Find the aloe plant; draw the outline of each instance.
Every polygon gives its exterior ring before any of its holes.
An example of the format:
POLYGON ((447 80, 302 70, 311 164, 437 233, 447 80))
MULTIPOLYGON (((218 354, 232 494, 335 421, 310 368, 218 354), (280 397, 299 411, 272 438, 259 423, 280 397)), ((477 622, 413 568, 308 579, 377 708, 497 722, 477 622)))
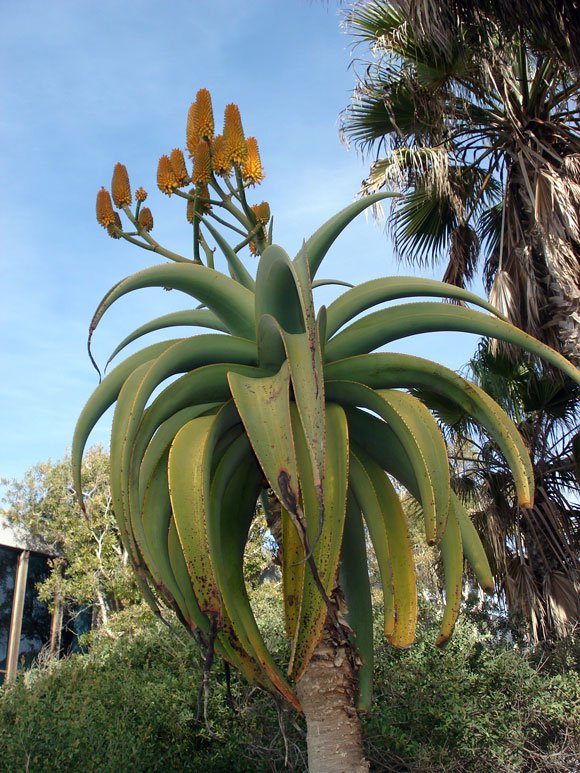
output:
POLYGON ((202 89, 190 111, 187 138, 194 171, 190 174, 180 150, 161 160, 157 179, 161 191, 185 197, 195 240, 192 260, 172 252, 151 239, 152 214, 140 208, 147 194, 139 188, 134 211, 127 172, 118 164, 113 177, 113 200, 132 226, 126 231, 104 188, 98 193, 97 218, 113 237, 126 239, 175 261, 145 269, 119 282, 102 299, 91 322, 90 337, 108 308, 123 296, 144 287, 171 288, 185 295, 189 309, 152 320, 125 338, 112 355, 150 331, 177 325, 204 326, 214 331, 154 343, 127 357, 102 380, 84 407, 75 432, 72 455, 77 492, 82 492, 80 465, 89 433, 106 410, 115 403, 111 440, 111 484, 118 526, 145 596, 154 607, 166 602, 186 627, 245 676, 306 715, 311 770, 365 770, 357 711, 370 708, 373 661, 371 601, 364 529, 368 529, 383 581, 385 637, 396 647, 408 647, 414 640, 418 612, 415 568, 407 524, 393 479, 407 489, 422 505, 426 540, 440 547, 445 573, 446 606, 437 643, 443 644, 451 634, 459 611, 465 557, 485 589, 493 589, 493 579, 482 545, 465 510, 451 490, 446 446, 434 418, 422 402, 405 390, 419 386, 455 401, 493 436, 512 470, 521 506, 531 505, 532 471, 526 448, 507 414, 479 388, 445 367, 417 357, 376 350, 411 335, 434 330, 473 332, 510 342, 546 359, 579 382, 578 371, 561 356, 508 323, 487 303, 466 290, 431 280, 409 277, 381 278, 348 289, 327 307, 315 308, 312 292, 318 271, 333 242, 352 219, 385 194, 359 200, 339 212, 304 242, 293 259, 273 241, 268 205, 248 206, 246 195, 263 175, 255 142, 245 142, 238 109, 228 105, 223 138, 214 138, 210 96, 202 89), (254 618, 243 575, 244 548, 257 501, 268 492, 280 505, 283 604, 291 652, 288 665, 277 663, 268 650, 254 618), (247 244, 259 258, 255 279, 238 256, 247 244), (452 299, 481 309, 430 301, 383 304, 415 297, 452 299), (215 269, 211 238, 225 261, 229 275, 215 269), (240 241, 233 249, 221 233, 224 227, 238 232, 240 241))

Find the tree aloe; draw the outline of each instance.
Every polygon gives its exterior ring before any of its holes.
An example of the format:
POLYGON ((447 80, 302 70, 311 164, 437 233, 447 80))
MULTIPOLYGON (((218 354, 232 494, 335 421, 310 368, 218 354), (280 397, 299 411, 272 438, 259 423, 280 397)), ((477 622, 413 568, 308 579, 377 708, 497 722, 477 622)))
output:
POLYGON ((385 600, 384 631, 392 645, 404 648, 413 642, 417 617, 415 569, 407 525, 391 475, 422 504, 427 542, 440 545, 445 570, 447 602, 438 643, 450 637, 459 610, 464 554, 485 589, 494 584, 481 543, 461 504, 452 493, 446 447, 431 412, 405 389, 420 386, 446 395, 471 414, 494 437, 512 470, 521 506, 531 505, 532 472, 525 446, 507 414, 480 389, 444 367, 416 357, 375 350, 412 334, 435 330, 469 331, 496 337, 540 355, 578 381, 578 372, 564 358, 506 322, 489 304, 463 289, 419 278, 382 278, 349 289, 326 308, 315 309, 312 292, 317 272, 333 241, 355 216, 385 194, 355 202, 329 220, 302 245, 294 259, 272 241, 268 205, 248 206, 247 189, 263 177, 255 140, 246 143, 237 107, 227 106, 224 134, 214 138, 210 96, 202 89, 190 111, 187 137, 194 173, 187 168, 180 150, 161 160, 157 180, 163 192, 185 197, 194 237, 193 260, 167 250, 151 238, 152 214, 140 208, 146 194, 139 188, 135 211, 126 170, 118 164, 113 177, 113 198, 133 226, 126 232, 104 188, 97 199, 97 217, 113 237, 126 238, 175 261, 143 270, 118 283, 102 298, 90 326, 91 335, 108 308, 125 294, 144 287, 174 288, 193 300, 194 307, 154 320, 128 336, 113 354, 148 331, 174 325, 206 326, 214 331, 153 344, 126 358, 98 385, 79 418, 73 444, 76 486, 81 495, 80 465, 87 438, 100 416, 115 403, 111 442, 111 482, 116 519, 144 594, 155 607, 162 598, 201 641, 255 682, 307 716, 310 770, 366 770, 357 711, 370 708, 373 659, 371 605, 364 532, 367 527, 380 568, 385 600), (247 594, 243 572, 244 548, 258 498, 269 490, 280 506, 283 602, 291 652, 286 668, 274 661, 259 631, 247 594), (415 296, 442 298, 474 304, 490 313, 433 301, 393 304, 352 321, 373 307, 415 296), (241 262, 238 254, 246 244, 260 257, 255 279, 241 262), (211 239, 224 257, 230 276, 215 269, 211 239), (215 225, 237 231, 240 243, 232 249, 215 225))

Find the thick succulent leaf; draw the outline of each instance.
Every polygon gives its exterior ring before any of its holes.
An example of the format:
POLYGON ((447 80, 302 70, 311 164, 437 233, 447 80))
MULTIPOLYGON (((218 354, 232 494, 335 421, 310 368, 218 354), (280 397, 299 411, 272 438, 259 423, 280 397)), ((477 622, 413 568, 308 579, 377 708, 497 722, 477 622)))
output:
POLYGON ((350 491, 363 514, 367 526, 379 569, 384 598, 384 630, 385 636, 390 637, 393 633, 395 626, 395 610, 393 588, 393 575, 385 515, 369 474, 364 465, 351 449, 349 476, 349 483, 350 491))
MULTIPOLYGON (((333 589, 337 576, 344 525, 348 479, 348 431, 345 414, 339 405, 328 405, 326 415, 326 474, 324 490, 324 516, 319 538, 313 548, 305 573, 303 594, 300 609, 300 620, 293 643, 289 669, 291 675, 296 681, 300 678, 308 664, 321 635, 327 614, 327 601, 333 589), (319 577, 317 582, 313 569, 319 577)), ((294 411, 293 420, 295 442, 306 517, 309 541, 312 542, 318 529, 318 498, 312 475, 309 452, 299 419, 294 411)))
POLYGON ((286 252, 280 247, 276 245, 271 245, 264 251, 258 267, 256 279, 255 318, 256 329, 262 315, 266 314, 274 317, 283 330, 289 333, 306 333, 306 314, 305 301, 301 294, 302 290, 296 269, 286 252))
POLYGON ((204 221, 204 226, 209 232, 219 247, 226 260, 233 279, 238 282, 244 287, 253 292, 255 291, 255 281, 247 270, 237 254, 231 247, 218 230, 214 228, 207 218, 204 221))
POLYGON ((305 432, 313 466, 315 481, 319 491, 319 498, 322 503, 321 491, 324 474, 324 392, 322 372, 322 358, 317 336, 317 328, 307 263, 303 252, 298 260, 293 263, 283 249, 274 245, 266 249, 260 263, 256 283, 256 313, 257 325, 264 333, 259 339, 260 349, 260 364, 273 364, 273 351, 276 358, 280 357, 279 343, 275 339, 275 326, 268 320, 272 316, 278 325, 289 364, 295 398, 305 432), (264 351, 264 345, 272 344, 264 351))
POLYGON ((417 621, 418 609, 415 566, 412 549, 412 545, 405 515, 398 496, 392 484, 382 468, 363 450, 353 443, 354 452, 364 467, 373 487, 382 515, 387 535, 392 571, 392 581, 395 611, 395 623, 392 633, 386 635, 388 640, 393 646, 400 648, 408 647, 414 642, 417 621))
POLYGON ((140 465, 139 478, 139 502, 142 504, 146 487, 160 460, 168 449, 178 431, 188 422, 197 417, 216 412, 222 403, 206 403, 185 408, 177 412, 161 424, 148 444, 140 465))
POLYGON ((341 556, 340 586, 344 594, 347 610, 346 616, 347 622, 353 632, 352 637, 354 647, 361 662, 356 673, 357 683, 357 693, 356 704, 359 711, 370 711, 372 700, 373 658, 373 617, 364 528, 359 507, 350 495, 347 501, 347 507, 341 556))
POLYGON ((252 453, 247 437, 243 435, 226 450, 213 476, 210 497, 210 516, 207 523, 209 545, 216 578, 222 599, 236 634, 245 652, 259 663, 268 680, 279 694, 299 712, 300 708, 297 698, 268 651, 255 620, 246 591, 243 568, 244 550, 251 522, 262 483, 262 473, 252 453))
POLYGON ((261 367, 274 371, 278 371, 287 356, 282 335, 282 330, 279 324, 273 316, 269 314, 263 314, 260 318, 258 324, 257 342, 258 350, 258 359, 261 367))
POLYGON ((443 530, 449 506, 450 479, 446 447, 435 421, 429 412, 419 401, 407 394, 401 392, 381 390, 377 392, 359 383, 328 381, 327 386, 328 398, 348 406, 365 408, 376 413, 387 423, 402 445, 406 457, 413 467, 421 504, 423 508, 427 541, 431 544, 438 539, 443 530))
POLYGON ((328 342, 325 357, 328 362, 359 354, 367 353, 398 339, 424 332, 445 331, 467 332, 498 339, 518 346, 552 364, 580 385, 580 372, 559 353, 503 320, 483 314, 474 310, 442 303, 424 302, 422 303, 404 304, 375 312, 350 325, 328 342))
MULTIPOLYGON (((416 398, 404 392, 392 390, 377 390, 377 392, 397 415, 407 426, 415 444, 425 462, 430 474, 430 485, 434 493, 434 511, 432 515, 424 510, 426 538, 429 545, 441 539, 446 524, 450 498, 450 475, 446 444, 437 423, 427 408, 416 398)), ((414 461, 410 453, 410 458, 414 461)))
MULTIPOLYGON (((186 619, 194 622, 196 627, 200 628, 206 635, 209 631, 209 619, 202 613, 190 583, 189 573, 187 567, 173 516, 171 515, 167 539, 168 553, 173 574, 178 587, 187 609, 186 619)), ((219 654, 223 655, 223 651, 220 651, 220 645, 216 642, 216 648, 219 654)))
POLYGON ((376 205, 381 201, 396 195, 392 193, 378 193, 357 200, 333 216, 316 231, 307 241, 303 249, 308 260, 310 275, 314 278, 326 254, 338 236, 355 217, 369 207, 376 205))
POLYGON ((124 383, 117 400, 113 417, 110 446, 110 482, 113 510, 123 543, 135 562, 139 566, 143 564, 132 530, 128 502, 124 495, 127 490, 124 484, 129 465, 123 463, 123 453, 125 436, 124 429, 131 417, 131 408, 134 398, 151 363, 144 363, 132 372, 124 383))
POLYGON ((255 361, 255 344, 246 340, 223 335, 201 335, 188 339, 182 340, 166 351, 156 359, 138 368, 139 377, 132 374, 119 394, 113 421, 111 440, 111 463, 114 474, 119 476, 119 491, 115 492, 122 498, 114 501, 116 509, 121 503, 124 510, 129 508, 129 490, 132 486, 138 493, 138 475, 141 458, 136 459, 133 465, 131 459, 134 452, 134 442, 147 402, 156 388, 169 377, 185 370, 191 370, 210 363, 227 360, 250 364, 255 361))
POLYGON ((94 391, 83 408, 76 424, 73 438, 71 455, 73 472, 73 483, 81 506, 83 506, 82 497, 82 479, 81 472, 82 460, 87 441, 94 427, 107 410, 111 407, 117 398, 124 382, 135 369, 144 363, 153 360, 181 339, 175 339, 154 344, 129 357, 117 366, 98 386, 94 391))
POLYGON ((460 529, 464 556, 471 567, 482 589, 492 593, 495 589, 495 585, 493 576, 486 553, 478 533, 469 516, 465 508, 456 495, 452 492, 451 503, 460 529))
POLYGON ((158 461, 149 478, 145 490, 141 511, 132 514, 132 524, 138 548, 155 581, 158 590, 171 606, 177 606, 192 631, 199 624, 190 617, 190 613, 175 578, 171 564, 168 547, 168 537, 171 518, 171 506, 168 489, 167 472, 168 451, 166 451, 158 461))
POLYGON ((484 427, 499 447, 507 461, 515 481, 519 504, 524 507, 530 506, 533 496, 534 483, 533 472, 528 451, 516 427, 504 410, 480 388, 449 369, 428 360, 404 354, 394 353, 375 353, 339 360, 326 366, 325 376, 329 379, 351 379, 362 383, 374 389, 395 388, 424 388, 454 402, 466 415, 471 417, 484 427))
POLYGON ((222 612, 218 589, 210 556, 207 532, 207 526, 210 490, 210 470, 213 451, 218 437, 240 420, 232 404, 228 402, 216 416, 199 417, 186 424, 177 434, 171 447, 168 468, 172 509, 194 591, 203 612, 214 616, 219 622, 222 612))
POLYGON ((354 317, 372 307, 382 303, 409 297, 416 297, 420 296, 448 298, 480 306, 498 317, 503 318, 499 311, 488 302, 470 291, 439 281, 416 277, 384 277, 363 283, 344 293, 328 306, 328 317, 327 334, 329 338, 354 317))
POLYGON ((145 411, 135 431, 131 435, 131 444, 128 448, 129 465, 124 480, 128 498, 131 507, 135 506, 141 485, 142 465, 145 455, 154 452, 149 450, 150 445, 154 447, 158 444, 157 435, 166 422, 180 421, 178 415, 181 411, 194 410, 196 415, 214 412, 219 404, 205 402, 212 399, 226 401, 231 398, 227 377, 228 372, 232 370, 256 376, 264 375, 264 371, 248 366, 227 364, 216 364, 198 368, 174 381, 159 394, 145 411))
POLYGON ((461 533, 456 515, 456 508, 451 508, 446 528, 441 541, 440 546, 444 572, 444 582, 446 602, 439 633, 436 643, 440 647, 447 642, 452 633, 459 614, 461 600, 463 579, 463 549, 461 533))
POLYGON ((113 303, 124 295, 135 290, 150 287, 169 288, 179 290, 203 303, 224 323, 233 335, 255 340, 254 304, 254 294, 239 283, 219 272, 201 265, 172 263, 174 264, 163 264, 145 269, 117 283, 104 297, 98 306, 90 325, 89 344, 92 334, 106 311, 113 303))
POLYGON ((206 309, 196 309, 194 310, 186 310, 175 312, 158 317, 141 326, 125 337, 115 349, 109 358, 106 366, 128 345, 146 334, 171 327, 185 326, 190 327, 201 327, 211 329, 225 333, 229 332, 227 326, 212 312, 206 309))
POLYGON ((282 523, 282 580, 284 611, 286 631, 288 638, 293 639, 295 635, 299 619, 301 601, 303 592, 305 569, 305 553, 303 545, 303 538, 296 527, 291 516, 283 506, 281 511, 282 523))
POLYGON ((300 508, 300 485, 290 412, 290 377, 288 363, 284 362, 278 373, 273 376, 258 379, 244 376, 233 372, 228 375, 231 393, 251 444, 267 480, 281 503, 289 511, 300 532, 304 529, 300 508))
POLYGON ((369 455, 388 473, 404 486, 420 504, 420 491, 417 481, 415 471, 401 442, 388 424, 365 410, 354 408, 345 407, 350 434, 356 442, 358 449, 362 448, 369 455))

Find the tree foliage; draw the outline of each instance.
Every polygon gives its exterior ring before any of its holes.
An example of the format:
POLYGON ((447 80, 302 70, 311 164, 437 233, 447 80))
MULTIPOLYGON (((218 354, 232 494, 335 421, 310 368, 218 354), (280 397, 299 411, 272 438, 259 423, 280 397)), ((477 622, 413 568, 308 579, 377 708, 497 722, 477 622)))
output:
POLYGON ((109 456, 99 445, 88 450, 84 460, 83 477, 86 508, 84 514, 79 508, 72 483, 72 470, 70 456, 56 462, 49 461, 37 464, 27 471, 22 480, 3 481, 5 488, 3 515, 15 526, 41 539, 53 553, 50 576, 39 587, 39 596, 51 606, 57 601, 72 609, 79 607, 92 607, 94 626, 107 625, 110 614, 140 601, 132 570, 128 565, 126 552, 122 545, 113 512, 109 481, 109 456))
POLYGON ((481 255, 484 259, 485 281, 492 301, 515 324, 580 362, 580 223, 577 204, 580 193, 579 73, 553 49, 532 47, 526 28, 505 23, 506 14, 487 13, 492 6, 507 9, 507 3, 480 2, 473 6, 453 3, 440 12, 440 4, 407 0, 375 0, 355 4, 348 16, 348 27, 363 53, 356 89, 343 117, 344 134, 364 151, 375 151, 377 158, 363 187, 364 194, 385 188, 402 192, 403 197, 393 200, 390 225, 398 254, 415 263, 435 261, 447 252, 449 258, 444 280, 463 286, 473 279, 481 255))

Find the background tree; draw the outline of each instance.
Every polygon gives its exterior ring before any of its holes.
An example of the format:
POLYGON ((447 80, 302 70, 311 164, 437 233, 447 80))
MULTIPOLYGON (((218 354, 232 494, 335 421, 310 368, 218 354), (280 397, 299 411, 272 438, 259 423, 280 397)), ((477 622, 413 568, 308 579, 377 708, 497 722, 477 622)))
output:
POLYGON ((58 462, 47 461, 29 469, 21 481, 2 481, 6 488, 2 513, 16 528, 20 526, 52 547, 56 555, 51 561, 51 574, 39 587, 40 598, 52 606, 56 599, 71 610, 88 607, 92 609, 92 626, 107 629, 110 615, 140 601, 134 578, 113 512, 109 480, 109 456, 99 445, 86 452, 83 465, 83 493, 86 511, 81 512, 74 491, 70 456, 58 462))
POLYGON ((426 541, 440 546, 445 573, 446 603, 437 643, 449 640, 460 608, 464 553, 485 588, 492 580, 480 539, 452 489, 446 449, 435 420, 425 406, 406 390, 419 384, 450 397, 485 426, 501 447, 512 469, 521 505, 531 504, 531 469, 522 440, 507 416, 484 392, 447 369, 409 355, 373 352, 388 343, 421 331, 452 330, 492 335, 534 352, 580 382, 577 370, 561 356, 509 324, 486 302, 462 288, 415 278, 382 278, 348 290, 327 308, 315 309, 312 295, 320 265, 338 235, 356 215, 385 194, 353 203, 316 231, 292 260, 282 248, 272 244, 272 224, 268 204, 248 206, 248 190, 264 176, 255 138, 246 140, 237 106, 226 106, 223 134, 215 136, 211 96, 202 88, 190 109, 186 135, 191 165, 179 149, 159 159, 158 187, 187 201, 186 215, 193 228, 192 258, 165 249, 151 238, 152 211, 140 208, 147 195, 141 188, 132 195, 127 169, 118 163, 112 176, 112 198, 104 187, 97 195, 97 218, 113 238, 124 238, 174 261, 143 270, 116 284, 99 303, 90 325, 89 341, 109 307, 126 294, 144 287, 172 288, 195 300, 195 307, 153 320, 125 338, 111 357, 148 331, 186 325, 219 331, 154 343, 123 360, 97 387, 80 415, 73 442, 74 482, 82 504, 82 461, 84 446, 98 418, 115 402, 111 441, 111 487, 115 517, 142 591, 154 608, 158 592, 190 631, 205 645, 208 667, 216 651, 251 680, 305 714, 311 771, 367 770, 357 710, 370 707, 373 664, 373 623, 363 524, 367 524, 379 565, 385 599, 384 633, 393 646, 406 647, 414 641, 417 621, 416 575, 406 516, 388 472, 421 503, 426 541), (283 599, 290 652, 286 675, 271 653, 254 617, 243 574, 245 546, 258 499, 270 487, 281 506, 283 599), (491 316, 465 307, 433 302, 399 304, 351 320, 378 304, 415 296, 430 296, 469 302, 492 312, 491 316), (247 246, 260 256, 255 280, 240 260, 239 252, 247 246), (215 226, 236 232, 237 246, 231 247, 215 226), (225 260, 230 276, 214 269, 216 256, 225 260))
POLYGON ((448 251, 449 260, 443 279, 465 287, 474 277, 481 251, 484 255, 484 279, 492 301, 516 325, 580 362, 580 146, 577 72, 555 50, 531 48, 530 36, 520 27, 504 26, 504 15, 488 15, 487 9, 504 3, 458 4, 478 11, 454 14, 455 3, 440 13, 439 5, 408 0, 374 0, 356 4, 347 16, 348 28, 360 46, 369 47, 372 57, 363 55, 357 86, 342 119, 345 136, 365 151, 378 155, 362 188, 366 194, 383 188, 402 191, 403 197, 392 201, 390 227, 398 254, 417 264, 435 261, 448 251))
POLYGON ((471 505, 480 528, 487 536, 487 543, 500 590, 512 615, 524 619, 532 642, 551 640, 568 635, 575 629, 580 618, 580 479, 577 473, 578 457, 573 445, 580 432, 579 390, 575 384, 555 379, 528 359, 518 364, 490 352, 489 342, 482 342, 470 365, 474 380, 503 407, 517 424, 531 457, 534 473, 534 504, 532 508, 522 508, 517 505, 511 476, 495 443, 484 437, 462 434, 461 448, 469 454, 455 453, 456 473, 455 486, 471 498, 471 505))

